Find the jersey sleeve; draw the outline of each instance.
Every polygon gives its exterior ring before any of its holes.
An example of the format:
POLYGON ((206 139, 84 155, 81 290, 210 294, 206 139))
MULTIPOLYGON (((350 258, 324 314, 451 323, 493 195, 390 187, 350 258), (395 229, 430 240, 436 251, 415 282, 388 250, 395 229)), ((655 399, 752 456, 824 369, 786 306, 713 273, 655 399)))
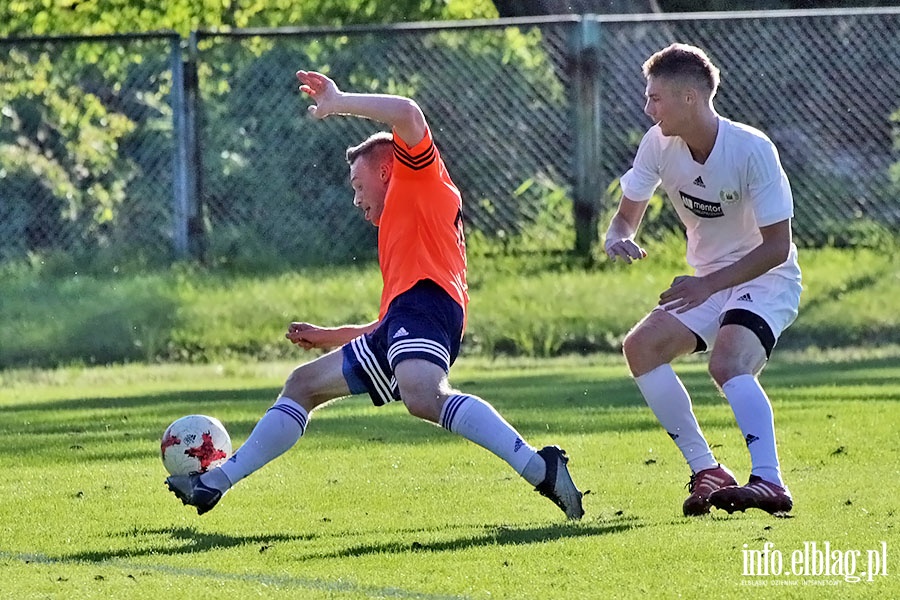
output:
POLYGON ((624 196, 631 200, 640 202, 649 200, 661 182, 659 174, 660 170, 659 162, 660 149, 658 137, 652 127, 644 136, 641 141, 631 168, 621 177, 620 182, 624 196))
POLYGON ((395 162, 393 175, 403 178, 412 178, 433 177, 438 167, 439 159, 439 154, 433 140, 430 127, 426 126, 425 136, 418 143, 410 147, 397 135, 396 131, 393 132, 394 139, 393 147, 395 162))
POLYGON ((759 226, 764 227, 793 217, 793 201, 789 182, 780 162, 776 148, 769 142, 750 155, 748 169, 748 187, 750 194, 754 213, 759 226))

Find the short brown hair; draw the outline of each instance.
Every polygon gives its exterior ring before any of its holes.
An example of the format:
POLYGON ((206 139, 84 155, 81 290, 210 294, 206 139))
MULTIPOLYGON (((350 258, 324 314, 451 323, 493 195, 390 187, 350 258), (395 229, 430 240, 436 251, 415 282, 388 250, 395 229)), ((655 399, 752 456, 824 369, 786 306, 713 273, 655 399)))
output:
POLYGON ((689 79, 702 85, 710 91, 710 98, 716 93, 720 80, 720 71, 712 62, 704 51, 697 47, 680 43, 674 43, 669 46, 657 52, 644 62, 642 71, 645 78, 654 77, 689 79))
POLYGON ((377 158, 387 160, 393 150, 393 133, 381 131, 370 136, 362 142, 355 146, 348 147, 346 151, 346 159, 348 163, 352 165, 358 158, 373 154, 377 154, 377 158))

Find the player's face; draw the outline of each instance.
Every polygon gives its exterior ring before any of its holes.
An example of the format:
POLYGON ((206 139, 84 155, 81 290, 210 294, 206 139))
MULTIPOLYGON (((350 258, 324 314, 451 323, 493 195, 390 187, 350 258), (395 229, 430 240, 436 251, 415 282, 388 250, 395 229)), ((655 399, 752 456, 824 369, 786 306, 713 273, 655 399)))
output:
POLYGON ((390 176, 390 167, 383 163, 379 163, 371 155, 358 157, 350 167, 350 183, 354 191, 354 206, 363 211, 364 218, 376 226, 380 223, 380 219, 383 211, 386 193, 390 176))
POLYGON ((648 80, 645 94, 646 100, 644 111, 654 122, 659 125, 662 133, 667 136, 679 135, 684 129, 689 118, 689 104, 686 100, 686 95, 683 87, 670 79, 655 77, 650 76, 648 80))

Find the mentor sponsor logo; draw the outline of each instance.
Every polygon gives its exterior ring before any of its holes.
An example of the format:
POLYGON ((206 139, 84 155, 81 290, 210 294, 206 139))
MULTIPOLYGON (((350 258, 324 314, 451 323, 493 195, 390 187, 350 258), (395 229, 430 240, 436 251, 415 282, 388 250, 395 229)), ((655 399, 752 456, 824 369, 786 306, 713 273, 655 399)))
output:
POLYGON ((873 582, 888 575, 888 547, 885 541, 878 542, 873 548, 861 549, 840 548, 828 542, 804 541, 802 546, 789 550, 780 550, 771 542, 767 542, 760 548, 753 548, 748 544, 743 544, 742 557, 742 585, 756 586, 779 585, 836 585, 843 583, 873 582))
POLYGON ((721 204, 705 200, 680 191, 680 194, 684 207, 696 215, 703 218, 718 218, 724 215, 721 204))

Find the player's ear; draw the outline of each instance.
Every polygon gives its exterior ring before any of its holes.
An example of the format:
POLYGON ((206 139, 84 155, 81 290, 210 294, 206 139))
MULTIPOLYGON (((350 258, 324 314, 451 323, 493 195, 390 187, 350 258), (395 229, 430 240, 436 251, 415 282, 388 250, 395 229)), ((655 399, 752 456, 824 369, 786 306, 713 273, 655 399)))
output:
POLYGON ((698 98, 698 94, 697 90, 693 87, 684 87, 683 93, 684 95, 684 100, 686 104, 691 105, 695 104, 698 98))
POLYGON ((382 162, 379 171, 379 175, 382 182, 389 182, 392 172, 393 161, 388 161, 382 162))

